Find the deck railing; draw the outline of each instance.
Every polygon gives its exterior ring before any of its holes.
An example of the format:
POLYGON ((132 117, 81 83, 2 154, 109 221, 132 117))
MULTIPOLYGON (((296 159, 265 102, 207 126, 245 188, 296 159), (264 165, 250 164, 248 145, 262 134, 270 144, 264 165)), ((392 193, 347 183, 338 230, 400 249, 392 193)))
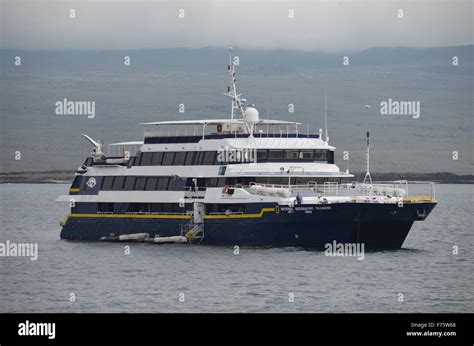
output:
MULTIPOLYGON (((228 125, 229 127, 222 132, 217 131, 217 124, 177 124, 160 125, 155 128, 144 130, 144 137, 180 137, 195 136, 203 138, 210 135, 227 135, 236 137, 241 136, 248 137, 249 133, 244 123, 234 124, 225 124, 225 122, 220 125, 228 125)), ((321 133, 310 132, 309 129, 301 131, 298 130, 297 126, 284 124, 256 124, 254 131, 254 138, 286 138, 290 137, 303 138, 317 138, 321 136, 321 133)))
POLYGON ((326 182, 318 184, 317 182, 311 181, 306 184, 297 184, 293 185, 285 184, 261 184, 254 182, 250 182, 249 189, 253 186, 258 186, 271 189, 286 189, 294 196, 301 192, 304 196, 308 194, 316 196, 320 195, 329 196, 389 196, 402 198, 408 203, 412 202, 427 201, 433 202, 436 200, 435 191, 435 182, 398 180, 398 181, 386 182, 384 181, 371 184, 366 184, 354 182, 350 183, 326 182), (413 191, 413 195, 408 193, 413 191))
POLYGON ((115 158, 122 158, 127 156, 130 157, 135 156, 140 149, 143 144, 109 144, 107 147, 107 157, 110 158, 114 157, 115 158))

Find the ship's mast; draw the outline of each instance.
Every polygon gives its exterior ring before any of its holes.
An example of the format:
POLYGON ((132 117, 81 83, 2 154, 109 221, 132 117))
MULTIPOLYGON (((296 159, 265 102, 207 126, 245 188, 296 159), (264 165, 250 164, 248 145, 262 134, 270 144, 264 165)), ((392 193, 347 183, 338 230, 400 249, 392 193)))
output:
POLYGON ((236 84, 236 70, 235 65, 232 60, 232 47, 229 47, 229 58, 228 71, 230 78, 230 86, 228 86, 227 91, 224 95, 229 97, 232 99, 231 104, 231 119, 234 119, 234 110, 239 110, 244 117, 244 109, 243 102, 246 102, 246 99, 240 97, 242 95, 237 93, 236 84))
MULTIPOLYGON (((371 184, 372 184, 372 179, 370 173, 370 134, 368 130, 367 132, 366 151, 366 171, 363 183, 364 183, 365 185, 366 181, 371 184)), ((364 105, 368 112, 368 110, 370 107, 370 105, 364 105)))
POLYGON ((366 152, 366 171, 363 183, 364 183, 365 185, 366 181, 371 184, 372 184, 372 181, 370 173, 370 136, 369 131, 367 131, 367 135, 366 152))
POLYGON ((324 104, 324 115, 325 133, 325 140, 327 144, 329 141, 328 133, 327 118, 327 72, 325 72, 325 85, 324 104))

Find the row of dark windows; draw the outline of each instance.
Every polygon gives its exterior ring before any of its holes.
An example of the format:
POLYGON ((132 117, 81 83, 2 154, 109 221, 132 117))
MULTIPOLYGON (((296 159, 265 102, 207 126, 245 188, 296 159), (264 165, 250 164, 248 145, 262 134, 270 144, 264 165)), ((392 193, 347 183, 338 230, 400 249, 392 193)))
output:
MULTIPOLYGON (((255 154, 236 151, 232 160, 228 154, 212 151, 191 151, 189 152, 145 152, 138 156, 132 158, 133 162, 130 165, 137 166, 161 166, 215 165, 219 165, 231 163, 250 162, 255 162, 255 154)), ((334 163, 334 152, 329 150, 322 149, 310 150, 305 149, 297 150, 258 149, 256 152, 256 162, 325 162, 334 163)))
MULTIPOLYGON (((249 152, 245 153, 235 151, 235 159, 230 159, 228 155, 224 155, 219 152, 213 151, 190 151, 188 152, 147 152, 131 157, 128 166, 177 166, 222 165, 232 163, 251 162, 255 162, 255 154, 249 152)), ((256 162, 323 162, 334 163, 334 152, 329 150, 321 149, 312 150, 306 149, 297 150, 261 149, 256 150, 256 162)), ((92 157, 88 157, 83 164, 86 166, 93 166, 93 161, 92 157)))
MULTIPOLYGON (((192 211, 193 207, 192 203, 186 203, 180 207, 179 203, 126 203, 128 204, 120 203, 98 203, 96 211, 100 212, 113 213, 186 213, 186 211, 192 211)), ((79 204, 78 208, 78 212, 81 212, 81 207, 79 204)))
MULTIPOLYGON (((260 184, 288 184, 288 177, 245 177, 199 178, 194 180, 190 178, 146 176, 103 176, 100 190, 113 191, 164 191, 168 190, 175 191, 179 191, 191 187, 222 187, 226 185, 232 186, 240 184, 246 186, 253 182, 260 184)), ((314 181, 321 183, 331 181, 340 181, 340 178, 325 178, 303 177, 291 177, 291 185, 302 184, 306 184, 310 181, 314 181)), ((82 176, 76 176, 71 188, 78 188, 81 186, 82 176)))
POLYGON ((184 180, 174 177, 162 177, 130 176, 104 176, 102 180, 101 190, 123 191, 130 191, 134 190, 139 191, 151 191, 182 190, 184 187, 184 180))
MULTIPOLYGON (((169 143, 196 143, 203 139, 202 135, 197 136, 181 136, 159 137, 145 137, 144 142, 146 144, 169 143)), ((258 137, 263 138, 319 138, 318 134, 300 134, 291 133, 283 135, 279 133, 263 133, 258 135, 258 137)), ((247 134, 234 134, 236 133, 228 134, 221 133, 219 134, 209 134, 205 135, 205 139, 209 140, 210 139, 237 138, 247 138, 250 136, 247 134)))
MULTIPOLYGON (((107 213, 184 213, 193 211, 193 203, 185 203, 183 206, 178 203, 93 203, 85 202, 83 203, 76 203, 70 212, 75 213, 97 213, 95 212, 107 213)), ((206 213, 223 213, 227 211, 234 212, 245 212, 246 204, 208 204, 206 207, 206 213)))

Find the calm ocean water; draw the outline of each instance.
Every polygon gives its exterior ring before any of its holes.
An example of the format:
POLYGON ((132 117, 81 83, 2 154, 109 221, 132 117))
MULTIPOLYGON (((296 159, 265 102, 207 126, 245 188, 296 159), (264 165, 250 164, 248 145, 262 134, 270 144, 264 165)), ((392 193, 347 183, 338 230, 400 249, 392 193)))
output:
POLYGON ((219 247, 170 245, 130 244, 130 255, 124 254, 124 244, 75 242, 59 240, 59 223, 67 212, 67 206, 54 201, 58 195, 66 193, 68 185, 0 185, 1 221, 0 242, 38 242, 39 256, 36 262, 24 257, 0 257, 0 312, 474 312, 474 268, 471 251, 474 247, 473 224, 473 185, 437 185, 438 205, 426 221, 416 223, 401 250, 368 252, 362 262, 352 257, 326 257, 322 251, 310 251, 296 248, 272 249, 241 248, 240 255, 233 255, 233 247, 219 247), (459 255, 452 255, 453 246, 459 246, 459 255), (184 302, 179 301, 179 294, 184 292, 184 302), (291 292, 294 296, 294 302, 288 302, 291 292), (398 301, 399 293, 403 293, 403 302, 398 301), (75 294, 75 302, 70 301, 71 293, 75 294))

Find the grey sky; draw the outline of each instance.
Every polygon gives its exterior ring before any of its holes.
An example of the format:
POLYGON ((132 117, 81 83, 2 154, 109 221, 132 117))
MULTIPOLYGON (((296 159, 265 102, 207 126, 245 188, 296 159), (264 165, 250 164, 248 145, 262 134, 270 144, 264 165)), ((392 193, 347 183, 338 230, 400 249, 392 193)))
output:
POLYGON ((135 1, 46 1, 0 0, 2 4, 1 19, 2 47, 28 49, 119 49, 221 46, 232 45, 247 48, 277 48, 336 51, 359 50, 376 46, 396 46, 425 47, 473 44, 473 1, 454 0, 446 1, 311 1, 135 1), (76 19, 70 19, 68 11, 72 8, 76 10, 76 19), (398 9, 404 9, 404 19, 398 19, 398 9), (295 18, 289 19, 289 9, 294 9, 295 18), (179 18, 179 9, 184 9, 184 18, 179 18))

